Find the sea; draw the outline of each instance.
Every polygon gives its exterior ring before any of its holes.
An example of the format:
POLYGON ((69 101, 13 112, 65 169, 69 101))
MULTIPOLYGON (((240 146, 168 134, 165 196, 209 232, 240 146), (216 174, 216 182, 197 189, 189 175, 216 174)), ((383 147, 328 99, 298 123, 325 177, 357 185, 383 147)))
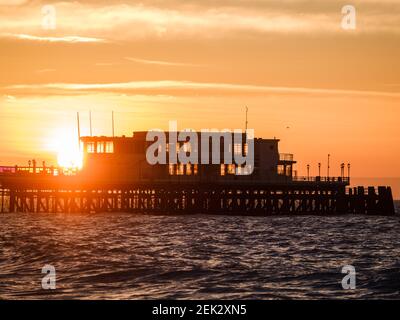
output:
MULTIPOLYGON (((400 214, 392 217, 351 215, 345 216, 286 216, 254 217, 213 215, 161 216, 121 213, 87 214, 6 214, 0 214, 0 299, 400 299, 400 214), (354 287, 344 289, 342 282, 348 283, 347 265, 354 268, 354 287)), ((400 210, 400 202, 396 202, 396 209, 400 210)))

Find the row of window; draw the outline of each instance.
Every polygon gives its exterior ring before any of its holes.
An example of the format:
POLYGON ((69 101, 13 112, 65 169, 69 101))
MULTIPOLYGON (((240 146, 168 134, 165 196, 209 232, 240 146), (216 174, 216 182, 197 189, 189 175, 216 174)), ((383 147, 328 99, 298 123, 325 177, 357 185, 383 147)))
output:
POLYGON ((105 142, 88 142, 86 145, 87 153, 113 153, 114 151, 114 145, 112 141, 109 141, 105 142))
POLYGON ((170 164, 169 167, 169 174, 172 175, 189 175, 187 176, 194 175, 198 175, 198 166, 197 164, 191 165, 193 164, 170 164))
POLYGON ((221 169, 220 174, 221 176, 230 175, 234 175, 236 172, 236 166, 235 164, 231 164, 225 165, 226 164, 221 164, 221 169))
MULTIPOLYGON (((107 141, 105 142, 102 141, 98 142, 88 142, 86 145, 86 149, 87 153, 114 153, 114 143, 111 141, 107 141)), ((183 151, 186 152, 192 152, 192 147, 191 143, 184 143, 177 146, 177 154, 182 146, 183 146, 183 151)), ((235 154, 241 154, 242 152, 242 144, 234 144, 234 150, 233 150, 235 154)), ((247 155, 248 150, 248 146, 246 143, 244 146, 244 155, 247 155)), ((166 152, 169 152, 169 144, 167 144, 166 147, 166 152)), ((160 146, 158 151, 161 152, 162 150, 161 146, 160 146)))
MULTIPOLYGON (((179 153, 180 149, 183 148, 183 151, 188 153, 192 152, 192 146, 190 142, 185 142, 187 143, 177 143, 176 150, 177 153, 179 153)), ((243 147, 242 144, 234 144, 233 152, 236 154, 241 154, 242 152, 243 147)), ((246 144, 244 144, 244 155, 247 155, 248 151, 248 145, 246 144)), ((168 153, 170 149, 170 144, 167 143, 166 146, 166 152, 168 153)), ((158 149, 158 152, 162 152, 162 146, 160 145, 158 149)), ((229 149, 231 149, 231 145, 230 144, 229 149)))
MULTIPOLYGON (((170 164, 169 167, 169 174, 172 175, 188 175, 186 176, 194 175, 198 175, 198 165, 196 164, 170 164)), ((236 171, 237 165, 233 164, 226 165, 221 163, 220 168, 220 174, 221 176, 230 175, 235 175, 236 171)))
POLYGON ((291 176, 292 176, 292 165, 278 165, 277 167, 277 171, 278 175, 291 176))

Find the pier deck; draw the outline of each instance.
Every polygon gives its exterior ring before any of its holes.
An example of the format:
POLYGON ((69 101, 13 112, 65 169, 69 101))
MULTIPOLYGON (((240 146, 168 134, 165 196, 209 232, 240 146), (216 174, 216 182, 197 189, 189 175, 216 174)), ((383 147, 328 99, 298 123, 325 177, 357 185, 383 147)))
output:
POLYGON ((391 189, 390 187, 350 188, 346 187, 347 181, 332 178, 328 179, 299 179, 290 182, 260 183, 246 183, 242 182, 218 183, 202 182, 198 183, 162 181, 144 181, 128 184, 92 183, 75 176, 44 174, 30 175, 0 174, 0 212, 65 213, 85 212, 89 213, 106 212, 129 212, 147 214, 198 214, 265 215, 308 215, 317 214, 328 215, 345 214, 390 215, 395 214, 391 189))

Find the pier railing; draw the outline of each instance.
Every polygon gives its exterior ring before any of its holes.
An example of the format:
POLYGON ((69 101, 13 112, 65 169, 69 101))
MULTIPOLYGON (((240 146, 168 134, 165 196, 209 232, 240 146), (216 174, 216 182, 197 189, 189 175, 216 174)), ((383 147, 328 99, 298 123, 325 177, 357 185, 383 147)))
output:
POLYGON ((304 182, 315 182, 334 183, 350 183, 350 178, 348 177, 331 177, 311 176, 295 176, 294 178, 293 176, 293 181, 304 182))
MULTIPOLYGON (((75 176, 78 174, 79 170, 75 168, 49 167, 36 167, 6 166, 0 166, 0 176, 15 176, 24 177, 41 176, 45 177, 68 176, 75 176)), ((279 175, 274 179, 269 179, 265 182, 274 183, 279 183, 283 182, 288 183, 294 182, 295 183, 309 183, 338 184, 349 185, 350 181, 350 177, 331 177, 309 176, 297 176, 291 177, 289 176, 279 175)), ((197 179, 193 176, 168 176, 167 178, 157 179, 161 181, 178 182, 206 182, 209 178, 201 178, 197 179)), ((226 182, 245 182, 254 183, 259 182, 257 178, 247 177, 249 179, 244 179, 240 176, 221 176, 214 179, 211 181, 226 182)), ((147 181, 148 179, 141 178, 140 181, 147 181)), ((150 179, 152 182, 154 179, 150 179)))
POLYGON ((9 175, 18 175, 22 176, 37 175, 54 176, 58 176, 62 175, 65 176, 69 176, 76 175, 79 169, 73 168, 52 167, 32 167, 10 166, 0 166, 0 175, 4 176, 9 175))

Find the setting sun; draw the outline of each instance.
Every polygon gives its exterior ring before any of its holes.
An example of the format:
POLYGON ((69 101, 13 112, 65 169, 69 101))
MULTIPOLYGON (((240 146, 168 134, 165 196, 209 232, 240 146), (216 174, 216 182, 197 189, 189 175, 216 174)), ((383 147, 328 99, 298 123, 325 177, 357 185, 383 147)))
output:
POLYGON ((57 155, 57 162, 58 166, 65 168, 74 169, 81 169, 83 162, 83 153, 78 144, 77 139, 72 133, 74 132, 71 130, 66 128, 64 129, 60 129, 55 132, 53 136, 53 140, 49 143, 49 149, 57 155))
POLYGON ((60 148, 57 155, 57 162, 60 167, 67 168, 76 168, 81 169, 82 167, 82 163, 83 159, 82 152, 81 152, 75 147, 67 145, 60 148))

